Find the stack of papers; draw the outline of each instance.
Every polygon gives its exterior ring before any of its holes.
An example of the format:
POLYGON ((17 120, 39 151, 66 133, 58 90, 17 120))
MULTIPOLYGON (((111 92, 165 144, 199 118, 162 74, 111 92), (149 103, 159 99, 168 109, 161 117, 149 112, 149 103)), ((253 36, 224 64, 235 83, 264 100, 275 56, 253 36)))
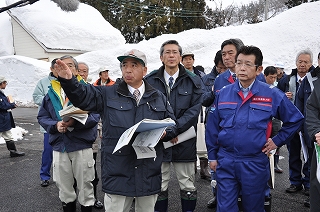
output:
POLYGON ((78 121, 84 125, 85 125, 86 121, 88 117, 88 111, 84 111, 72 105, 70 105, 65 107, 61 110, 59 112, 60 117, 64 120, 62 121, 67 121, 71 118, 73 118, 78 121))
POLYGON ((129 144, 135 132, 140 132, 136 137, 132 145, 137 155, 137 159, 146 158, 156 158, 156 152, 154 148, 156 146, 167 127, 175 125, 175 123, 172 119, 168 118, 167 119, 159 120, 144 119, 128 129, 122 134, 113 152, 114 153, 116 152, 124 146, 129 144))

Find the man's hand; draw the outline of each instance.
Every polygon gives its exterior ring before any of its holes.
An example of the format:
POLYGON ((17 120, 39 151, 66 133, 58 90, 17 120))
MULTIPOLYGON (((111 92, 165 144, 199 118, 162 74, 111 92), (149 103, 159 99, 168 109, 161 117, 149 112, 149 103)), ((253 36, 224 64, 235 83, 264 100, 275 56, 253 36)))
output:
POLYGON ((213 160, 215 161, 210 161, 209 163, 210 169, 216 172, 217 164, 218 166, 217 160, 213 160))
POLYGON ((63 121, 58 121, 60 122, 56 122, 58 123, 56 124, 58 132, 63 133, 65 133, 67 129, 67 127, 65 126, 63 121))
POLYGON ((67 128, 70 127, 72 127, 74 125, 75 119, 74 119, 70 117, 68 120, 69 121, 62 121, 63 126, 67 128))
POLYGON ((292 92, 286 92, 285 94, 290 101, 293 97, 293 96, 292 92))
POLYGON ((176 144, 178 142, 178 138, 176 137, 171 140, 169 141, 173 144, 176 144))
POLYGON ((277 149, 277 147, 271 138, 269 138, 266 143, 263 149, 262 148, 262 152, 263 152, 268 155, 270 152, 271 151, 275 149, 277 149))
POLYGON ((163 139, 165 136, 166 135, 166 131, 164 131, 160 139, 163 139))
POLYGON ((59 59, 58 59, 55 64, 54 66, 56 71, 57 71, 59 77, 67 79, 71 79, 73 74, 72 75, 72 71, 69 68, 64 62, 59 59))
POLYGON ((320 146, 320 132, 319 132, 315 134, 315 139, 317 143, 318 146, 320 146))

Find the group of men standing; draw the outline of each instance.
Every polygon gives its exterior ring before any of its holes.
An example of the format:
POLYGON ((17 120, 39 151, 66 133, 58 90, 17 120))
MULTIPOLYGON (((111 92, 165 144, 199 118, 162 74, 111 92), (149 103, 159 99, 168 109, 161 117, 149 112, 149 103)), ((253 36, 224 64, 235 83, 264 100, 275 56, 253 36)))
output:
MULTIPOLYGON (((106 211, 129 211, 134 199, 135 211, 147 211, 168 212, 168 188, 171 164, 179 182, 182 211, 187 212, 196 210, 197 190, 195 186, 195 171, 194 164, 197 159, 196 137, 178 144, 178 135, 192 127, 196 128, 202 106, 207 107, 205 140, 207 148, 207 158, 217 184, 214 194, 218 211, 238 211, 238 196, 242 196, 242 211, 264 211, 264 204, 267 193, 270 176, 269 157, 272 151, 287 143, 289 152, 290 186, 286 191, 292 193, 304 189, 305 193, 309 194, 310 185, 308 169, 304 168, 305 177, 301 177, 302 163, 300 157, 301 144, 299 140, 303 137, 309 148, 309 157, 313 149, 312 139, 317 141, 318 131, 314 130, 309 138, 307 131, 308 125, 304 125, 304 115, 308 97, 314 88, 313 83, 318 74, 312 65, 312 53, 305 51, 299 52, 296 60, 297 68, 291 75, 283 77, 278 83, 278 90, 274 85, 267 84, 262 72, 263 55, 260 49, 254 46, 245 46, 240 39, 228 39, 221 44, 222 65, 228 69, 213 78, 199 76, 192 66, 188 67, 188 55, 194 60, 193 54, 184 54, 186 66, 181 65, 183 51, 177 40, 168 40, 161 45, 160 52, 161 67, 147 74, 147 62, 146 55, 135 48, 118 57, 123 77, 115 81, 101 79, 109 69, 104 68, 99 71, 100 79, 93 85, 86 83, 84 79, 88 76, 86 68, 80 68, 80 64, 69 55, 52 61, 52 78, 39 110, 38 121, 45 131, 44 141, 53 155, 53 179, 59 189, 59 195, 64 211, 74 211, 77 197, 83 212, 91 211, 96 199, 94 193, 93 183, 95 176, 92 146, 97 137, 97 125, 101 117, 102 122, 101 149, 101 168, 102 190, 105 194, 104 205, 106 211), (137 159, 131 143, 117 151, 113 151, 122 133, 145 118, 159 120, 170 118, 177 124, 166 129, 155 149, 157 154, 156 158, 137 159), (67 120, 60 117, 59 112, 64 105, 72 105, 89 112, 85 125, 72 118, 67 120), (273 118, 281 121, 282 125, 277 134, 271 134, 273 118), (174 143, 173 147, 164 149, 162 142, 167 141, 174 143), (110 84, 113 86, 99 86, 110 84)), ((48 177, 41 180, 45 187, 51 173, 48 177)))

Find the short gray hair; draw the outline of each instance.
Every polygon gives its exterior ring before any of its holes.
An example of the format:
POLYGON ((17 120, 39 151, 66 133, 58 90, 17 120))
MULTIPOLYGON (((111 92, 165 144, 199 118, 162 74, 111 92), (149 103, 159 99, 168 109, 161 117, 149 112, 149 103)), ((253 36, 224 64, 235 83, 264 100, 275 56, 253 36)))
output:
POLYGON ((81 64, 85 65, 87 68, 89 72, 89 65, 88 67, 87 63, 80 61, 78 62, 78 66, 81 64))
POLYGON ((68 58, 72 59, 73 62, 75 66, 75 69, 78 70, 78 63, 75 58, 70 55, 65 55, 59 58, 61 59, 59 60, 70 59, 68 58))
POLYGON ((160 52, 160 56, 162 56, 164 51, 164 46, 169 44, 173 44, 178 46, 180 54, 181 57, 182 53, 182 48, 178 42, 179 41, 173 40, 169 40, 165 42, 161 45, 160 52))
POLYGON ((296 57, 296 62, 298 62, 298 59, 300 55, 305 54, 309 55, 310 56, 310 60, 312 60, 309 62, 313 63, 313 54, 311 50, 307 49, 299 51, 296 57))

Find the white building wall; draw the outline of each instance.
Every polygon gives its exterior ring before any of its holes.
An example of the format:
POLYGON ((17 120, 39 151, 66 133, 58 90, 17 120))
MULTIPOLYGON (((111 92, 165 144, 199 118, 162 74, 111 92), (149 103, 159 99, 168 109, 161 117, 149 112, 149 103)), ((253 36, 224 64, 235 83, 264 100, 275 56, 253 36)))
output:
POLYGON ((15 21, 12 17, 12 21, 13 35, 14 37, 13 42, 16 56, 17 55, 19 55, 33 58, 37 59, 41 59, 48 58, 48 53, 46 53, 42 47, 15 21))

